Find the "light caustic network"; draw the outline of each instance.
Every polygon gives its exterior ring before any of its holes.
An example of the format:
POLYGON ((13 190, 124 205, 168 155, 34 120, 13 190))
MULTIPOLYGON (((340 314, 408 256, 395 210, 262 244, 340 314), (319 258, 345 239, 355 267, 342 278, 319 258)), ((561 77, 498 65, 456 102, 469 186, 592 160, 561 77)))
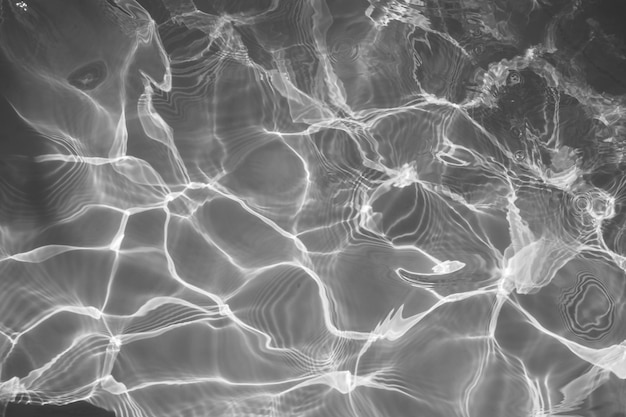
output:
POLYGON ((621 113, 608 98, 576 85, 543 56, 543 45, 481 67, 475 64, 486 49, 462 42, 438 26, 423 2, 380 2, 347 8, 337 1, 309 0, 258 2, 237 13, 180 0, 163 0, 144 7, 132 0, 35 0, 3 3, 0 44, 7 67, 3 87, 14 130, 3 139, 0 186, 0 401, 64 404, 84 400, 124 416, 529 416, 576 415, 576 410, 604 407, 602 416, 624 416, 623 381, 626 377, 626 264, 618 225, 609 239, 604 227, 616 218, 621 183, 602 189, 584 177, 601 163, 588 149, 617 154, 621 113), (586 123, 587 152, 574 145, 573 123, 586 123), (462 86, 469 67, 474 88, 462 86), (442 72, 431 71, 438 58, 445 60, 442 72))

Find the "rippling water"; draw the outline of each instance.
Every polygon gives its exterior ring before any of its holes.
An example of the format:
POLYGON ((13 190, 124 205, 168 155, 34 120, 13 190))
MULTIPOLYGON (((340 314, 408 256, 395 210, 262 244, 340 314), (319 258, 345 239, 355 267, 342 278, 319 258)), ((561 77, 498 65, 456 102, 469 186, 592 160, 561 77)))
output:
POLYGON ((7 0, 0 2, 1 100, 0 183, 0 400, 2 415, 115 415, 121 417, 177 416, 468 417, 626 416, 626 182, 624 152, 626 137, 626 7, 621 0, 108 0, 7 0))

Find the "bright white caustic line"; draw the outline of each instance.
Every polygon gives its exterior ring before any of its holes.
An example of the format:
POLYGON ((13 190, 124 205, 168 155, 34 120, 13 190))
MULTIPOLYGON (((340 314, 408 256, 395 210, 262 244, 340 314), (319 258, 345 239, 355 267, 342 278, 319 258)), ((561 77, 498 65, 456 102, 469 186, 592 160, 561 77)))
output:
POLYGON ((626 410, 626 215, 625 164, 626 34, 615 18, 626 13, 620 2, 517 1, 189 0, 3 0, 0 7, 0 414, 9 416, 54 413, 132 417, 211 417, 547 416, 624 417, 626 410))

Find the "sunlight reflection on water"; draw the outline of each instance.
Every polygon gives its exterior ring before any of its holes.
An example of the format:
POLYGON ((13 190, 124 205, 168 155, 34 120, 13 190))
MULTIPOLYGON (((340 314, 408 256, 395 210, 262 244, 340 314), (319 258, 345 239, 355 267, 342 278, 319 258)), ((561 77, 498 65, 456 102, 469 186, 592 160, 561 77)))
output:
POLYGON ((618 28, 601 11, 616 5, 581 5, 567 2, 379 1, 34 0, 2 3, 0 29, 4 129, 0 155, 0 404, 63 405, 86 401, 121 416, 562 416, 623 417, 626 370, 626 292, 623 179, 624 98, 618 71, 591 65, 587 44, 601 38, 615 43, 605 61, 617 66, 626 63, 618 28), (590 38, 571 34, 574 25, 590 38))

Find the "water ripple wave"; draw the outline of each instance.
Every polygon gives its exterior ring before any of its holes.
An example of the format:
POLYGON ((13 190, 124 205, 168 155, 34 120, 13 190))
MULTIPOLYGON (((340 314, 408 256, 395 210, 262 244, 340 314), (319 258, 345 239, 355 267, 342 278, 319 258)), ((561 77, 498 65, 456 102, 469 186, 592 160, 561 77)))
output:
POLYGON ((27 0, 0 2, 2 120, 0 150, 0 410, 10 416, 37 406, 68 413, 77 402, 86 402, 124 417, 173 416, 425 416, 538 417, 557 416, 623 417, 626 412, 626 225, 624 144, 626 139, 626 33, 613 16, 626 11, 618 1, 324 0, 27 0))

